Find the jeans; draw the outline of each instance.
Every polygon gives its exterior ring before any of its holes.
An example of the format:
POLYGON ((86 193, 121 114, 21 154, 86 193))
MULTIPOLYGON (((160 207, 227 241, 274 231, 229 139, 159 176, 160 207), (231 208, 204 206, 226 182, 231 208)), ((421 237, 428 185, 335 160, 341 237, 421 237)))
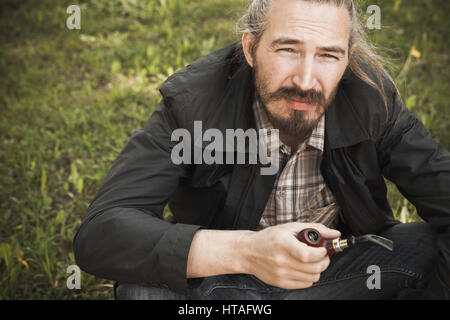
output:
POLYGON ((392 252, 373 244, 365 243, 330 256, 330 265, 321 275, 320 280, 307 289, 288 290, 272 286, 263 282, 254 276, 246 274, 231 274, 200 278, 188 279, 188 286, 187 295, 181 295, 164 288, 155 288, 125 283, 117 283, 115 295, 117 300, 225 300, 229 299, 238 300, 261 300, 340 299, 412 299, 421 298, 427 283, 427 278, 433 268, 438 255, 436 247, 436 234, 425 222, 398 224, 379 234, 394 241, 394 251, 392 252), (371 266, 377 266, 379 271, 378 275, 371 266))

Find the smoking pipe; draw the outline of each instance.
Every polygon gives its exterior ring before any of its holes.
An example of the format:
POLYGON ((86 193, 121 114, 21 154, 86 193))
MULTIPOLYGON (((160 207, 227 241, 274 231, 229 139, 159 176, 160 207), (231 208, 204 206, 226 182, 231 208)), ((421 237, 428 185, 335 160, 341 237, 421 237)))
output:
POLYGON ((393 241, 376 235, 370 234, 356 237, 352 236, 343 239, 339 238, 331 240, 324 239, 316 229, 311 228, 300 231, 297 235, 297 239, 302 242, 310 246, 315 247, 326 247, 328 256, 337 252, 341 252, 345 249, 363 243, 368 242, 373 243, 387 249, 388 250, 393 251, 393 241))

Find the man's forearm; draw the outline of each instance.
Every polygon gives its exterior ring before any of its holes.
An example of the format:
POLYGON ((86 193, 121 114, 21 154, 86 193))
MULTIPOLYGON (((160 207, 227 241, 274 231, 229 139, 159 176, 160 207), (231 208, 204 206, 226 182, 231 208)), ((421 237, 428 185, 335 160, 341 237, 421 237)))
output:
POLYGON ((246 249, 245 240, 249 234, 254 233, 251 231, 233 231, 211 230, 200 230, 196 232, 191 244, 187 266, 187 278, 193 278, 206 277, 223 274, 227 274, 246 273, 247 268, 246 263, 246 249))

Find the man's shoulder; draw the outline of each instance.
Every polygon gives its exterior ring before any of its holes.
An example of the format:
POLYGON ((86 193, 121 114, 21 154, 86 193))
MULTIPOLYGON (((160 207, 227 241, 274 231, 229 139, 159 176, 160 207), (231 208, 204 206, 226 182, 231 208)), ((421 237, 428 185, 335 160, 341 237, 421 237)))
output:
POLYGON ((229 46, 213 52, 199 59, 171 75, 160 87, 160 92, 167 105, 172 108, 193 109, 209 104, 218 98, 217 94, 226 87, 229 76, 232 71, 232 61, 235 49, 235 44, 229 46))

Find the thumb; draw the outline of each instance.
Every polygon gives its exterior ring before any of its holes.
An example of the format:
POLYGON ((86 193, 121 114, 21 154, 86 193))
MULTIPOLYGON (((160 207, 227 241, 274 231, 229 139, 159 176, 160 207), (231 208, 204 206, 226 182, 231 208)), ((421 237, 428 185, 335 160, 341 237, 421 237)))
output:
POLYGON ((322 224, 311 224, 311 227, 317 230, 323 238, 328 239, 335 239, 340 237, 341 235, 341 233, 337 230, 329 228, 322 224))

